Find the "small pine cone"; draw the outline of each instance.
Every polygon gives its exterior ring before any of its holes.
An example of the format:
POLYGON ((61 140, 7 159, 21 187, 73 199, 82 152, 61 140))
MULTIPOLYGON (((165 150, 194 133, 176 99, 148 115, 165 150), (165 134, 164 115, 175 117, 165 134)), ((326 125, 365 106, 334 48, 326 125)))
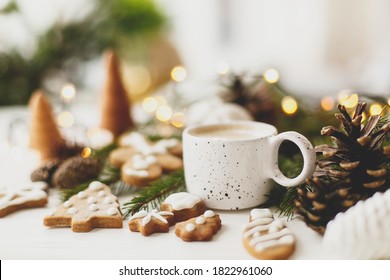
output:
POLYGON ((62 162, 61 160, 57 159, 52 159, 54 160, 49 160, 45 162, 39 167, 35 170, 32 173, 30 177, 31 181, 35 182, 42 181, 47 183, 50 185, 51 180, 54 173, 58 167, 62 162))
POLYGON ((64 189, 71 189, 82 183, 95 179, 98 176, 102 169, 102 164, 99 159, 93 158, 84 158, 80 156, 75 156, 64 161, 55 172, 52 177, 52 185, 57 188, 64 189))

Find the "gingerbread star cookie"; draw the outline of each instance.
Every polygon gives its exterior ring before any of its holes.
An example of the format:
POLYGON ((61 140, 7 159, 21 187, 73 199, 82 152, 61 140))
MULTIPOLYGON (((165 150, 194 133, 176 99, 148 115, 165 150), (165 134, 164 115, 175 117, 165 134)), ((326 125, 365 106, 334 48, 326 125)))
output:
POLYGON ((250 220, 243 233, 243 244, 247 251, 256 258, 259 259, 268 260, 287 259, 293 252, 295 248, 295 239, 289 228, 286 227, 281 220, 274 219, 273 215, 269 209, 253 209, 250 214, 250 220))
POLYGON ((180 193, 175 193, 168 196, 165 200, 160 206, 161 210, 166 211, 172 212, 174 215, 176 224, 178 222, 185 221, 191 218, 196 217, 204 213, 206 209, 204 202, 197 196, 186 192, 178 192, 180 193))
POLYGON ((181 222, 175 225, 175 232, 178 237, 185 241, 191 242, 192 241, 208 241, 212 239, 212 238, 218 231, 221 227, 221 221, 219 215, 210 210, 208 210, 202 215, 183 222, 181 222))
POLYGON ((150 212, 143 210, 135 214, 130 218, 128 223, 130 231, 136 232, 140 232, 142 235, 147 236, 157 232, 161 232, 164 233, 169 231, 169 227, 174 224, 174 218, 173 213, 165 211, 157 212, 159 211, 155 209, 150 212))
POLYGON ((72 231, 77 232, 88 232, 95 228, 123 228, 122 216, 117 199, 117 197, 111 194, 111 189, 99 181, 93 181, 86 190, 82 191, 75 195, 58 207, 56 211, 51 215, 44 218, 44 225, 48 227, 71 227, 72 231))
POLYGON ((47 187, 47 185, 43 183, 32 183, 30 186, 20 190, 16 190, 12 188, 6 188, 0 189, 0 218, 22 209, 38 207, 42 207, 46 205, 48 201, 48 196, 45 190, 47 187))

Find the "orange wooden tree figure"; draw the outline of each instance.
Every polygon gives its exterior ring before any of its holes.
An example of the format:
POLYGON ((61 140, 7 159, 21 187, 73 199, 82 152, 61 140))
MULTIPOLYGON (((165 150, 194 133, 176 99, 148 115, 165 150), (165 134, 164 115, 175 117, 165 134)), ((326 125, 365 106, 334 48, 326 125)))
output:
POLYGON ((31 112, 30 135, 30 142, 29 144, 30 148, 38 150, 40 152, 42 160, 58 158, 61 152, 65 149, 66 145, 64 138, 62 137, 58 128, 52 112, 52 108, 49 102, 46 98, 42 90, 36 90, 33 94, 30 100, 29 105, 31 112))
POLYGON ((117 56, 110 50, 106 55, 107 62, 106 71, 106 79, 102 94, 102 101, 101 122, 100 127, 110 130, 114 134, 115 138, 133 126, 133 122, 130 113, 130 103, 121 79, 120 68, 117 56))

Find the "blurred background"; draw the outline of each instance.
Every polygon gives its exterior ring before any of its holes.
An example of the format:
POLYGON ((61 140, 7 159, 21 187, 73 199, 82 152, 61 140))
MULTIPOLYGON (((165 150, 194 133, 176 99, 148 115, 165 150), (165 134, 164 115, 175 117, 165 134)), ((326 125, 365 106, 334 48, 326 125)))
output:
POLYGON ((113 1, 93 0, 16 0, 0 0, 0 105, 26 103, 32 91, 41 86, 52 92, 59 92, 63 84, 70 82, 76 85, 79 89, 92 95, 101 88, 104 72, 101 53, 108 47, 117 49, 128 66, 126 73, 133 84, 135 95, 143 91, 149 91, 169 80, 169 71, 174 65, 183 64, 187 71, 187 80, 194 81, 197 90, 206 91, 209 84, 216 77, 217 71, 233 70, 239 73, 258 73, 272 67, 280 73, 280 80, 286 88, 299 95, 337 95, 340 89, 349 88, 386 95, 390 88, 390 2, 385 0, 320 0, 316 1, 260 0, 157 0, 153 1, 117 0, 113 1), (145 82, 133 82, 139 76, 145 82))
POLYGON ((368 102, 367 115, 378 114, 384 111, 390 101, 390 2, 385 0, 319 0, 315 1, 261 0, 82 0, 0 0, 0 106, 5 106, 26 104, 34 90, 42 87, 53 100, 60 127, 68 127, 81 119, 87 127, 98 124, 96 115, 81 114, 88 106, 95 109, 106 77, 104 54, 110 48, 120 57, 122 81, 135 108, 133 112, 135 119, 143 121, 149 117, 177 128, 201 122, 231 119, 253 119, 274 124, 282 131, 292 127, 309 137, 330 121, 329 113, 337 110, 337 102, 352 110, 360 99, 368 102), (213 109, 227 102, 241 108, 224 107, 217 114, 213 109), (66 113, 63 121, 60 113, 66 113))

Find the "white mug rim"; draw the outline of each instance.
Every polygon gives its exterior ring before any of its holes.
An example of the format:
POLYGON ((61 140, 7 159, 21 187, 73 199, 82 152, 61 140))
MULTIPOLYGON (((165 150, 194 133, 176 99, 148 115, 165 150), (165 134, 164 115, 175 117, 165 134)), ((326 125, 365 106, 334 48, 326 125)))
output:
POLYGON ((249 121, 229 121, 231 122, 217 123, 205 124, 195 125, 188 127, 183 131, 183 136, 190 137, 196 139, 207 141, 216 141, 220 142, 222 140, 210 137, 206 137, 202 136, 202 137, 194 135, 191 132, 194 130, 202 128, 202 129, 207 128, 226 126, 242 125, 243 126, 253 127, 259 129, 260 127, 269 129, 269 132, 265 135, 256 137, 256 136, 250 139, 223 139, 223 141, 228 142, 249 142, 268 138, 277 134, 278 132, 276 127, 272 125, 263 122, 249 121))

